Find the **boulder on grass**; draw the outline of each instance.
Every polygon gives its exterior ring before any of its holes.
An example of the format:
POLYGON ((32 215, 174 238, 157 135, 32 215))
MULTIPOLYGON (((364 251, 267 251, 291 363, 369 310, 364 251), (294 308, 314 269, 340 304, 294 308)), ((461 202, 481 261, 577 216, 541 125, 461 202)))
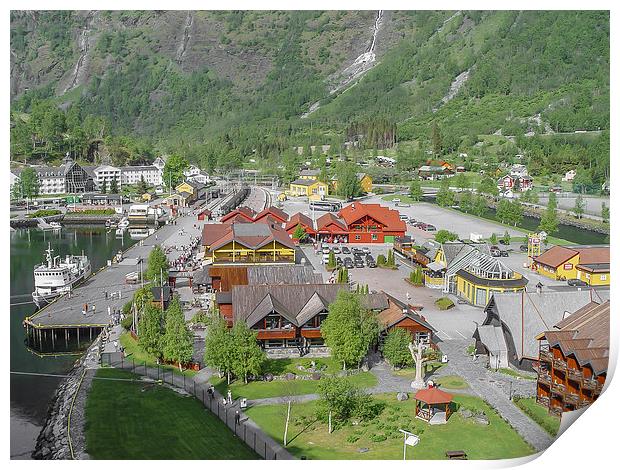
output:
POLYGON ((265 375, 265 381, 269 382, 273 381, 273 374, 269 373, 265 375))
POLYGON ((296 374, 289 372, 284 375, 284 379, 287 380, 295 380, 296 376, 296 374))
POLYGON ((321 374, 317 372, 315 372, 311 374, 312 381, 313 380, 320 380, 321 378, 321 374))
POLYGON ((408 394, 404 392, 401 392, 397 393, 397 400, 400 401, 404 401, 408 400, 408 394))

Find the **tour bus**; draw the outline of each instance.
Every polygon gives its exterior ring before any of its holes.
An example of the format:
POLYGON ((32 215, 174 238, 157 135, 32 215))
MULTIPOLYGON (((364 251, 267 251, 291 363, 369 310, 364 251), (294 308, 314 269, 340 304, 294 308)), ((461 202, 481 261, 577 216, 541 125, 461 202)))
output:
POLYGON ((310 208, 315 210, 322 211, 327 211, 334 212, 338 211, 342 208, 342 204, 340 202, 332 201, 310 201, 310 208))

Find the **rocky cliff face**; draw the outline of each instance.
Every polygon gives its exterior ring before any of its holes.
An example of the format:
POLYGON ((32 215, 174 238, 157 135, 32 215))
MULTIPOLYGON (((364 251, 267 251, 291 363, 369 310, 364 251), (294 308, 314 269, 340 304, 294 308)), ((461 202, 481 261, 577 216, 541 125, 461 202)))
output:
POLYGON ((50 85, 58 96, 87 85, 96 77, 101 78, 110 70, 122 65, 124 60, 134 55, 155 55, 169 60, 171 66, 187 74, 206 69, 213 71, 218 77, 232 82, 239 88, 254 89, 261 85, 273 66, 274 59, 288 34, 298 34, 304 60, 322 75, 336 75, 372 46, 374 55, 380 56, 402 38, 402 33, 392 34, 402 19, 389 12, 381 15, 380 36, 374 34, 377 27, 377 12, 310 12, 301 19, 301 29, 292 30, 292 12, 237 12, 169 11, 127 12, 78 11, 62 15, 52 12, 16 11, 11 14, 11 98, 19 96, 26 90, 50 85))

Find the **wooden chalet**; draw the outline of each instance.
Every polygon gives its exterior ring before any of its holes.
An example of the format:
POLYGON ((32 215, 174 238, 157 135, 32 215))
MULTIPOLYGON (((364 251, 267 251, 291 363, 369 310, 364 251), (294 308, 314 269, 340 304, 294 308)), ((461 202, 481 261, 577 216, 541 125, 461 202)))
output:
POLYGON ((559 414, 587 406, 600 396, 605 382, 609 359, 610 331, 610 300, 602 303, 591 302, 563 319, 555 325, 554 329, 544 332, 537 337, 539 341, 539 360, 534 366, 538 373, 537 384, 537 401, 547 407, 550 413, 559 414))
MULTIPOLYGON (((320 330, 321 323, 327 317, 329 304, 333 302, 341 289, 348 289, 348 285, 338 284, 289 284, 287 285, 270 285, 234 286, 231 295, 233 322, 244 321, 252 329, 257 331, 257 341, 266 351, 277 350, 281 354, 295 354, 304 355, 310 353, 312 348, 323 348, 324 343, 320 330)), ((326 353, 324 349, 320 352, 326 353)))
POLYGON ((426 321, 425 317, 416 313, 416 307, 404 303, 390 295, 384 293, 387 301, 386 307, 380 311, 377 317, 380 327, 380 342, 384 340, 385 336, 391 331, 397 328, 404 329, 410 333, 415 340, 425 340, 433 347, 435 346, 433 334, 436 330, 426 321))
POLYGON ((376 204, 366 204, 358 202, 354 202, 340 210, 339 215, 344 221, 348 229, 350 242, 369 243, 379 243, 394 242, 395 237, 400 236, 404 236, 407 230, 405 222, 400 219, 400 215, 398 211, 376 204))
POLYGON ((256 264, 295 263, 295 245, 286 232, 280 226, 261 223, 222 223, 220 224, 207 224, 203 227, 202 242, 204 249, 204 259, 210 260, 214 264, 256 264))
POLYGON ((321 241, 334 242, 332 241, 340 240, 345 243, 349 241, 348 237, 349 233, 345 221, 336 215, 330 212, 328 212, 317 219, 316 224, 316 231, 321 241))

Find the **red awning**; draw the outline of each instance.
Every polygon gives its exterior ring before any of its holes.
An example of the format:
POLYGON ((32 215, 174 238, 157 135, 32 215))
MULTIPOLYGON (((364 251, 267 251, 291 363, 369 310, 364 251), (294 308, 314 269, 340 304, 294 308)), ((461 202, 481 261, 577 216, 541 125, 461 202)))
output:
POLYGON ((435 387, 429 387, 429 388, 420 390, 415 394, 415 399, 423 402, 430 405, 450 403, 454 396, 435 387))

